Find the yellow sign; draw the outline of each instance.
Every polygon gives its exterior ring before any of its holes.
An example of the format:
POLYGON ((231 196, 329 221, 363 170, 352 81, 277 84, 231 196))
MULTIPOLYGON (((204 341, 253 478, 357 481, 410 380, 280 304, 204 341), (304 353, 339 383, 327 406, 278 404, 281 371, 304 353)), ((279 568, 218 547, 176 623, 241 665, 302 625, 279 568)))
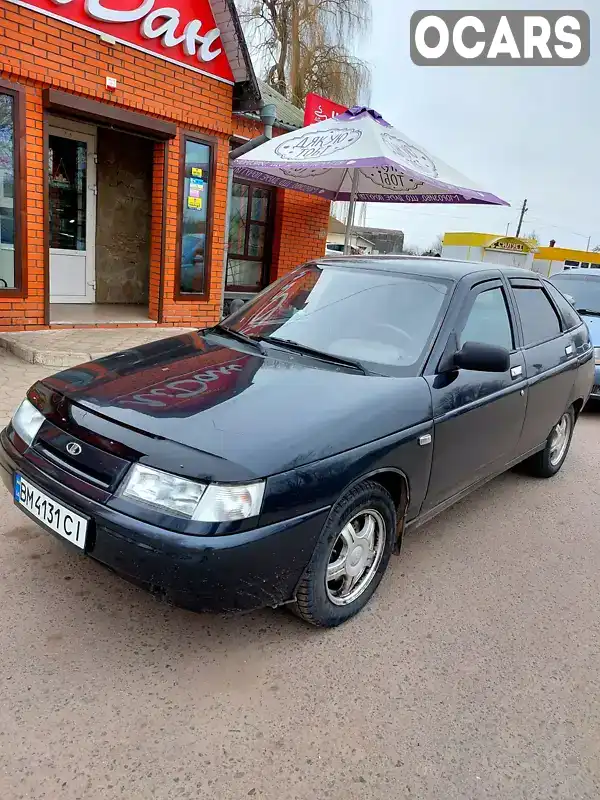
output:
POLYGON ((203 176, 203 172, 202 168, 192 167, 191 172, 192 176, 195 177, 201 177, 203 176))
POLYGON ((529 253, 531 250, 531 246, 524 241, 513 237, 507 237, 503 238, 500 238, 493 242, 488 247, 488 249, 508 251, 514 252, 529 253))
POLYGON ((188 208, 195 209, 202 209, 202 198, 198 198, 189 196, 187 202, 188 208))

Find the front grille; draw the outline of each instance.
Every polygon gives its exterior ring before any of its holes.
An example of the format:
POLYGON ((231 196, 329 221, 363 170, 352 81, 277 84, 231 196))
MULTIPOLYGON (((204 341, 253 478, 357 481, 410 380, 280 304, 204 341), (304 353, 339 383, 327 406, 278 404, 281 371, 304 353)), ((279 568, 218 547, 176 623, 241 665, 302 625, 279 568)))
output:
POLYGON ((107 452, 60 429, 47 420, 42 426, 35 440, 33 448, 42 457, 79 478, 105 490, 113 490, 125 474, 130 465, 129 461, 107 452), (67 447, 73 444, 79 445, 79 452, 75 454, 69 453, 67 447))

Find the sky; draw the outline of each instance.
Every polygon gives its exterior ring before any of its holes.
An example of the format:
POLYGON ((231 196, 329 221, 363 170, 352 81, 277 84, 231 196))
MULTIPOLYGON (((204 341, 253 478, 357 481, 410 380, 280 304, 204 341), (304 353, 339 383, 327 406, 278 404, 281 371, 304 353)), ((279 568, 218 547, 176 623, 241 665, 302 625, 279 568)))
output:
POLYGON ((428 205, 368 204, 367 224, 404 230, 406 244, 428 248, 439 234, 449 231, 475 231, 504 234, 515 234, 521 204, 526 197, 530 211, 526 215, 522 233, 536 232, 542 245, 555 238, 557 246, 586 250, 589 235, 592 247, 600 244, 600 127, 600 53, 595 45, 595 26, 600 26, 600 1, 594 0, 436 0, 432 3, 425 0, 372 0, 373 23, 371 34, 357 42, 356 54, 370 63, 372 70, 371 106, 405 134, 483 188, 510 202, 511 208, 451 205, 443 208, 428 205), (409 23, 412 12, 431 8, 458 10, 512 9, 535 10, 585 10, 590 15, 592 31, 592 56, 584 67, 416 67, 410 60, 409 23))

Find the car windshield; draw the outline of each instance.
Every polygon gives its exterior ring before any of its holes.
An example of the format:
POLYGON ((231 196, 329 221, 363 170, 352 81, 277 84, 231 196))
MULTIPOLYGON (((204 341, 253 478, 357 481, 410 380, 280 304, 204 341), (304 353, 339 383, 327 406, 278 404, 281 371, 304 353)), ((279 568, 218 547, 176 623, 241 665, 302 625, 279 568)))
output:
POLYGON ((286 342, 342 359, 356 361, 370 371, 386 374, 412 374, 436 331, 450 294, 451 282, 426 277, 345 266, 309 265, 296 270, 270 287, 224 321, 224 325, 244 334, 284 347, 286 342))
POLYGON ((600 276, 588 275, 561 274, 551 276, 550 280, 563 294, 571 297, 577 310, 584 311, 591 314, 596 314, 600 315, 600 276))

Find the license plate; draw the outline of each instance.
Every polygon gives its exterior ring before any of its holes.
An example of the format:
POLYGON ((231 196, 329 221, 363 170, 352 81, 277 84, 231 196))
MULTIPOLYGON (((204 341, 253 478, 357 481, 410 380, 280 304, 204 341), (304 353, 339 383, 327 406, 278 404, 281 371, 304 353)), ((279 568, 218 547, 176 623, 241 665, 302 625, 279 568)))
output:
POLYGON ((15 503, 22 508, 48 528, 81 549, 85 548, 88 520, 74 512, 41 491, 18 473, 15 477, 14 492, 15 503))

